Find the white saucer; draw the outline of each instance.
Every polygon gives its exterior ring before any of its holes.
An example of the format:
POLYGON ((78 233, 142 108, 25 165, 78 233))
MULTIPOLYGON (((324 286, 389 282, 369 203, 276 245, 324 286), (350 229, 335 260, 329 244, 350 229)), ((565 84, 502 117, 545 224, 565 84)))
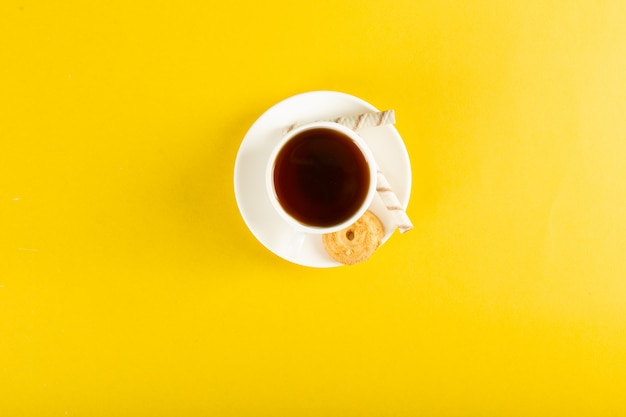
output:
MULTIPOLYGON (((343 115, 352 115, 378 110, 367 102, 347 94, 329 91, 317 91, 300 94, 283 100, 266 111, 251 127, 245 136, 240 146, 235 163, 234 178, 235 194, 238 206, 245 223, 256 238, 269 250, 284 259, 300 265, 312 267, 333 267, 341 265, 329 257, 324 248, 319 235, 307 235, 297 259, 291 258, 287 250, 293 232, 291 227, 275 212, 265 190, 265 170, 272 150, 281 137, 283 128, 297 122, 306 122, 337 117, 343 115)), ((380 168, 406 209, 409 200, 412 180, 410 163, 407 151, 402 139, 394 126, 385 126, 361 129, 359 133, 372 151, 380 168)), ((395 230, 394 221, 377 194, 369 209, 381 219, 385 229, 384 243, 395 230)))

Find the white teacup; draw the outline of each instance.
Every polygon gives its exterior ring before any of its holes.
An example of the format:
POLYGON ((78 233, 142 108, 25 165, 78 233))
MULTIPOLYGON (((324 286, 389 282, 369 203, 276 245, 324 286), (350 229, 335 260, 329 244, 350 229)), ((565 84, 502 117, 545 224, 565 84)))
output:
POLYGON ((269 198, 274 208, 285 221, 293 227, 294 235, 289 244, 288 252, 291 257, 296 258, 306 234, 324 234, 336 232, 351 225, 363 215, 370 205, 376 192, 376 163, 370 150, 361 137, 354 131, 342 125, 332 122, 315 122, 297 127, 285 135, 271 153, 266 172, 266 186, 269 198))

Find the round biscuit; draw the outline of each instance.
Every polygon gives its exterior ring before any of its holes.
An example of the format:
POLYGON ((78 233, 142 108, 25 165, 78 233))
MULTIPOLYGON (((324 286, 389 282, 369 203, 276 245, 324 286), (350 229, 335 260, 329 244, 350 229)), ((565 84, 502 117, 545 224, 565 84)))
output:
POLYGON ((370 258, 382 242, 384 234, 384 229, 382 223, 376 215, 370 211, 366 211, 366 213, 353 224, 337 232, 323 235, 322 238, 324 246, 329 255, 335 260, 346 265, 353 265, 364 261, 370 258))

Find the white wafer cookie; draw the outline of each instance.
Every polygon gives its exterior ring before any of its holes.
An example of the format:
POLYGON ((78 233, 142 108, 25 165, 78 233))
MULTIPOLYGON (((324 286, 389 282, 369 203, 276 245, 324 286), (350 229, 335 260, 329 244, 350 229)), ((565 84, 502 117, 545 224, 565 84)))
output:
POLYGON ((405 233, 413 228, 413 225, 406 212, 382 171, 378 168, 377 173, 377 184, 376 189, 387 209, 393 216, 397 227, 401 233, 405 233))
MULTIPOLYGON (((345 126, 355 131, 369 127, 376 127, 388 124, 395 124, 395 114, 394 110, 385 110, 387 111, 362 113, 363 114, 335 117, 337 118, 322 120, 325 121, 331 121, 345 126)), ((283 130, 283 134, 286 134, 295 128, 303 124, 304 123, 295 123, 288 126, 283 130)))

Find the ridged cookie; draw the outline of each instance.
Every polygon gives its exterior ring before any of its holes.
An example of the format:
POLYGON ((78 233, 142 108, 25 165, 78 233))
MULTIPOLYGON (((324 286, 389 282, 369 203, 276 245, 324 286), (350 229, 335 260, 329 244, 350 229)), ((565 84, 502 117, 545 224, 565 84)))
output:
POLYGON ((352 225, 337 232, 323 235, 322 238, 324 246, 329 255, 335 260, 346 265, 353 265, 369 259, 382 242, 384 234, 384 229, 380 219, 370 211, 368 211, 352 225))

